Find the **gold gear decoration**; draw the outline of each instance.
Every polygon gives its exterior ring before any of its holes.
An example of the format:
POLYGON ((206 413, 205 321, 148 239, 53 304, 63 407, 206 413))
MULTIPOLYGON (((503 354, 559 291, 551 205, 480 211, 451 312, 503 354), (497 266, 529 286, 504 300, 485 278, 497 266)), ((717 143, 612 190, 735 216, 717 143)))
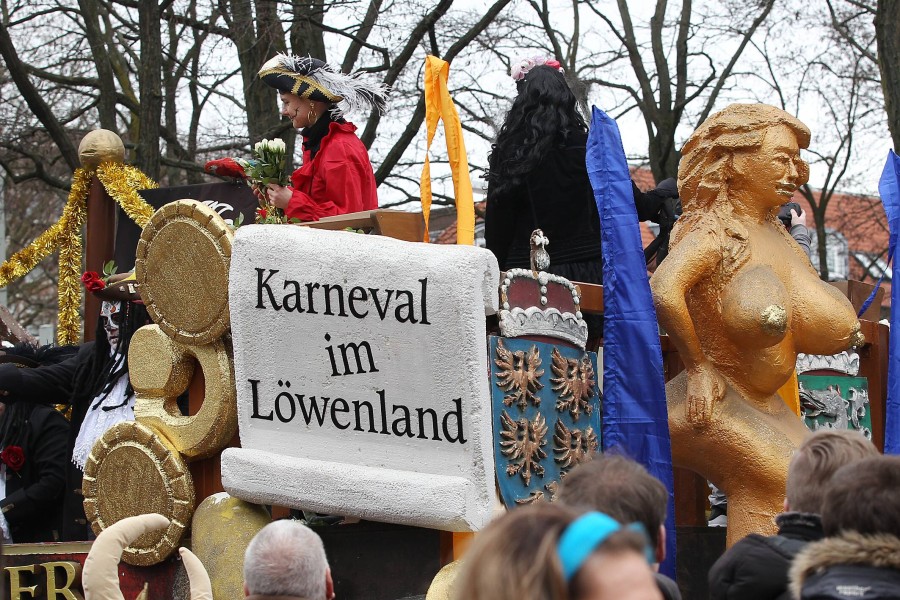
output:
POLYGON ((131 565, 146 566, 156 564, 168 557, 178 546, 194 510, 195 494, 192 478, 186 464, 175 449, 154 428, 130 420, 111 427, 94 446, 86 462, 83 483, 85 513, 95 534, 100 534, 104 529, 126 517, 155 512, 167 517, 171 522, 166 529, 147 533, 137 538, 123 553, 123 560, 131 565))
POLYGON ((212 456, 226 447, 237 432, 236 388, 232 354, 224 339, 200 346, 189 346, 174 341, 157 325, 147 325, 138 330, 132 339, 129 350, 130 381, 136 393, 135 420, 159 431, 188 461, 212 456), (194 374, 195 364, 200 366, 204 382, 203 402, 196 414, 182 417, 176 403, 177 397, 186 390, 194 374))
POLYGON ((228 272, 231 255, 233 234, 230 228, 216 212, 202 203, 191 200, 178 200, 158 209, 144 228, 136 252, 135 269, 139 292, 153 321, 174 341, 189 345, 203 345, 220 339, 230 327, 228 300, 228 272))

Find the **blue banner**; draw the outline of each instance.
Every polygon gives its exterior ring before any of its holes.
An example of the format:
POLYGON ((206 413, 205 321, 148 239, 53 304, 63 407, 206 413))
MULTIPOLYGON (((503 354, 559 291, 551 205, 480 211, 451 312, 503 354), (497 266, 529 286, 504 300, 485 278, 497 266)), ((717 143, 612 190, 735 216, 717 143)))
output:
MULTIPOLYGON (((888 454, 900 454, 900 335, 894 335, 900 332, 897 328, 900 324, 900 280, 898 274, 897 262, 893 260, 892 271, 890 332, 889 339, 888 378, 885 417, 884 452, 888 454)), ((890 232, 888 256, 890 261, 894 256, 900 231, 900 157, 890 150, 879 184, 879 192, 887 215, 890 232)))
POLYGON ((604 337, 603 360, 602 444, 604 451, 620 452, 641 463, 670 490, 667 515, 667 557, 660 570, 671 577, 675 576, 675 542, 673 477, 662 359, 656 315, 649 284, 629 171, 618 128, 614 120, 594 106, 585 162, 601 220, 604 291, 604 337))

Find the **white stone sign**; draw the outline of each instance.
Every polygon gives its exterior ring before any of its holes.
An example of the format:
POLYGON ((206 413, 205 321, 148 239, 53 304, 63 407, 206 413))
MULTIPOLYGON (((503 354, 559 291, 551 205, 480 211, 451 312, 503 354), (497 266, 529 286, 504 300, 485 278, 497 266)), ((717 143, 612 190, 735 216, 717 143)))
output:
POLYGON ((497 310, 498 265, 490 251, 470 246, 448 246, 406 242, 383 237, 289 226, 241 226, 234 241, 229 286, 241 447, 224 451, 221 461, 223 484, 229 493, 245 500, 384 521, 456 531, 478 530, 490 520, 495 494, 485 316, 497 310))

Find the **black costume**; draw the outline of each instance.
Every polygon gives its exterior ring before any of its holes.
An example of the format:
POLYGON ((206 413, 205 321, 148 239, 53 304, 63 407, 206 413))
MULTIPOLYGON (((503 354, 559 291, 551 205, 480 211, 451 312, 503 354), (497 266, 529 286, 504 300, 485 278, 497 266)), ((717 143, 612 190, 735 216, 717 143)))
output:
MULTIPOLYGON (((22 411, 23 420, 14 441, 22 449, 25 459, 23 466, 16 472, 7 466, 5 486, 5 498, 0 501, 0 507, 9 525, 11 537, 14 543, 34 543, 60 541, 59 530, 61 525, 62 503, 67 467, 70 455, 65 448, 70 425, 62 415, 51 407, 26 403, 16 409, 22 411)), ((7 405, 7 411, 11 411, 11 405, 7 405)))
MULTIPOLYGON (((530 267, 530 236, 534 229, 540 228, 550 241, 551 273, 554 266, 566 263, 599 262, 602 257, 599 214, 585 164, 587 132, 573 131, 568 137, 564 147, 550 152, 544 157, 538 167, 531 172, 517 191, 497 200, 489 196, 485 216, 485 245, 496 255, 501 270, 530 267)), ((646 196, 632 184, 639 221, 653 219, 658 215, 662 200, 646 196)))
MULTIPOLYGON (((541 229, 550 242, 548 249, 551 259, 548 271, 574 281, 602 284, 602 257, 599 213, 586 168, 586 146, 588 133, 576 130, 568 135, 565 146, 547 153, 536 168, 531 171, 517 190, 497 199, 489 191, 485 215, 485 244, 497 257, 501 271, 516 268, 530 268, 530 236, 535 229, 541 229)), ((639 221, 654 219, 659 213, 664 199, 644 194, 631 182, 639 221)), ((586 315, 591 339, 602 335, 602 317, 586 315)), ((495 169, 496 151, 491 157, 491 170, 495 169)))
POLYGON ((793 558, 811 542, 822 539, 823 535, 821 520, 816 514, 789 512, 780 514, 775 518, 780 530, 777 535, 771 536, 751 534, 737 542, 718 559, 709 572, 710 599, 715 600, 762 600, 771 599, 790 600, 791 596, 788 590, 788 574, 793 558))
MULTIPOLYGON (((83 472, 71 462, 72 452, 82 423, 93 401, 93 394, 76 396, 75 389, 78 373, 83 373, 92 360, 94 352, 94 341, 82 345, 76 354, 59 363, 28 369, 19 368, 11 364, 0 365, 0 389, 7 391, 8 395, 0 397, 4 403, 21 402, 39 402, 43 404, 70 403, 72 407, 71 425, 68 432, 65 459, 66 469, 63 499, 63 521, 61 539, 67 541, 88 539, 88 527, 83 508, 82 482, 83 472)), ((13 540, 17 541, 13 532, 13 540)))
POLYGON ((681 600, 682 597, 679 589, 675 581, 663 574, 657 572, 654 574, 657 586, 662 596, 663 600, 681 600))

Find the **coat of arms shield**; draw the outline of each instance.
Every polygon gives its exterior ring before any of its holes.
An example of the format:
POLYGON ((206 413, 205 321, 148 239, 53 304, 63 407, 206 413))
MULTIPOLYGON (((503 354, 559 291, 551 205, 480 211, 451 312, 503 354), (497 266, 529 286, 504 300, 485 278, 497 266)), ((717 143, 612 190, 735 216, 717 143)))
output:
POLYGON ((600 450, 600 395, 597 377, 597 356, 564 343, 555 344, 531 340, 491 336, 489 340, 494 449, 497 479, 501 497, 507 508, 542 500, 554 500, 560 480, 576 465, 591 459, 600 450))

